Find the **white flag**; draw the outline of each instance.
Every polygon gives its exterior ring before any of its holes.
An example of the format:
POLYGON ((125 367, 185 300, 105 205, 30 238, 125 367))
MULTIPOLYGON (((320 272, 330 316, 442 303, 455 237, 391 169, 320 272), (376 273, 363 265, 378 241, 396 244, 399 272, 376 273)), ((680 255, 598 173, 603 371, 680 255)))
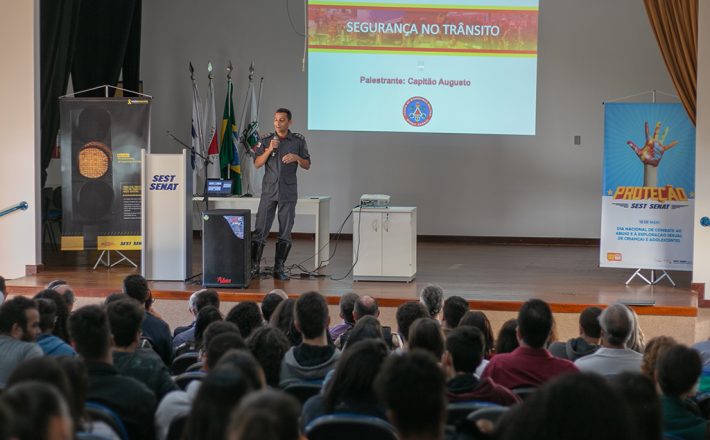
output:
MULTIPOLYGON (((197 86, 193 75, 192 80, 193 95, 192 100, 191 144, 194 149, 202 154, 204 150, 203 130, 202 126, 203 118, 202 106, 197 86)), ((192 165, 194 171, 193 186, 193 194, 202 193, 204 188, 204 175, 203 171, 204 165, 201 158, 193 154, 191 155, 192 165)))
POLYGON ((210 72, 209 79, 209 84, 208 95, 206 105, 205 121, 204 125, 206 129, 204 139, 206 143, 206 150, 212 163, 208 165, 208 169, 207 174, 208 178, 220 178, 220 170, 219 151, 218 136, 216 124, 216 116, 213 79, 210 72))
POLYGON ((239 147, 239 152, 242 175, 242 185, 244 194, 250 194, 258 198, 261 194, 261 185, 264 174, 264 167, 257 169, 254 165, 255 156, 253 150, 256 145, 260 140, 258 128, 258 103, 254 83, 250 80, 247 92, 246 105, 242 115, 240 126, 243 128, 240 138, 239 147))

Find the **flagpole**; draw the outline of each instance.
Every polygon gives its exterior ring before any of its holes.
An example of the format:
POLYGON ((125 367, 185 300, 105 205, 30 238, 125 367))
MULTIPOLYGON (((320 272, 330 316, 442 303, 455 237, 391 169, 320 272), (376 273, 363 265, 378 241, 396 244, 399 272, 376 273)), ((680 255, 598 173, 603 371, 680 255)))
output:
MULTIPOLYGON (((232 103, 231 95, 232 97, 232 86, 231 75, 233 67, 230 59, 229 65, 227 67, 227 78, 228 82, 227 87, 228 101, 227 126, 230 122, 229 120, 229 116, 232 111, 231 107, 232 103)), ((228 164, 227 168, 228 174, 227 172, 227 176, 231 181, 231 164, 228 164)), ((223 137, 226 135, 227 131, 233 129, 230 127, 225 127, 225 133, 223 133, 223 137)))

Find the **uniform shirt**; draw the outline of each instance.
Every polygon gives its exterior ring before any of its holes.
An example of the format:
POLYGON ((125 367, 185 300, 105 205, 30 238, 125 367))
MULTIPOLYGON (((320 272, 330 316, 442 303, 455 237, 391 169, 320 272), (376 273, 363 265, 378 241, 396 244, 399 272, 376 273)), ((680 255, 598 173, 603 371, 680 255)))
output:
POLYGON ((0 385, 4 385, 17 365, 26 360, 37 357, 42 357, 44 354, 41 348, 36 343, 32 343, 19 340, 7 335, 0 335, 0 385))
POLYGON ((536 387, 561 374, 579 371, 571 361, 553 357, 548 350, 542 348, 518 347, 513 352, 500 354, 493 356, 483 374, 481 379, 490 378, 497 383, 509 389, 524 387, 536 387))
MULTIPOLYGON (((265 170, 262 186, 262 193, 261 197, 271 200, 276 200, 280 202, 296 202, 298 197, 296 172, 299 166, 298 162, 293 162, 289 164, 285 164, 281 161, 286 154, 293 153, 299 156, 303 159, 310 161, 310 157, 305 139, 301 134, 293 133, 289 130, 286 137, 282 138, 274 155, 270 154, 264 166, 265 170)), ((263 154, 276 134, 272 133, 262 138, 261 142, 255 149, 255 153, 257 157, 263 154)))

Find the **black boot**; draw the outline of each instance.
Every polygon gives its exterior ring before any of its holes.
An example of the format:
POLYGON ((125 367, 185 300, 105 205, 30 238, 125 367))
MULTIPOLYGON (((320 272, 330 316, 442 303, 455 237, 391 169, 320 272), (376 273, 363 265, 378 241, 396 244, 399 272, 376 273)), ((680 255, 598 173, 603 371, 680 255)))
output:
POLYGON ((265 244, 263 243, 252 241, 251 244, 251 279, 259 277, 260 273, 260 263, 265 244))
POLYGON ((291 244, 289 243, 279 241, 276 245, 276 251, 275 262, 273 270, 273 278, 278 280, 285 281, 290 279, 289 275, 285 273, 284 265, 291 247, 291 244))

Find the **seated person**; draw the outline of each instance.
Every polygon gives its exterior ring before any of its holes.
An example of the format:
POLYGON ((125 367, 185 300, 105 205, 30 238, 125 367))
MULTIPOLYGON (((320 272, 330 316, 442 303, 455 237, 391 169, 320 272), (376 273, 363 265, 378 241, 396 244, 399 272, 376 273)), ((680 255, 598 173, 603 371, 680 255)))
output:
POLYGON ((498 354, 493 357, 482 375, 482 379, 491 378, 497 383, 511 390, 520 387, 533 387, 538 386, 561 374, 578 371, 574 364, 568 360, 559 359, 552 356, 545 347, 553 327, 553 317, 549 305, 540 299, 530 299, 521 306, 518 314, 516 335, 520 346, 510 353, 498 354))
POLYGON ((264 321, 268 323, 273 313, 276 308, 283 300, 288 299, 287 294, 281 289, 274 289, 267 294, 266 294, 262 300, 261 306, 261 310, 264 321))
POLYGON ((599 322, 599 317, 602 311, 599 307, 588 307, 581 312, 579 319, 579 337, 570 339, 566 342, 553 342, 548 348, 552 355, 559 358, 574 361, 581 357, 586 356, 595 352, 599 349, 599 345, 601 334, 601 328, 599 322))
POLYGON ((443 289, 437 285, 427 285, 422 291, 420 295, 420 301, 426 308, 429 314, 432 319, 439 319, 439 315, 441 311, 443 303, 444 293, 443 289))
POLYGON ((327 330, 330 321, 328 307, 324 297, 316 292, 308 292, 301 295, 295 303, 295 310, 294 324, 303 337, 302 343, 289 349, 282 362, 280 376, 280 387, 283 388, 289 384, 304 381, 322 381, 330 370, 334 368, 336 362, 340 356, 340 352, 332 345, 328 343, 327 330))
POLYGON ((143 336, 149 338, 153 348, 158 354, 166 365, 170 365, 172 357, 172 336, 168 324, 155 314, 152 309, 153 299, 146 280, 141 275, 128 275, 124 280, 124 293, 136 300, 145 308, 146 312, 142 327, 143 336))
MULTIPOLYGON (((212 306, 219 309, 220 303, 219 297, 216 291, 211 289, 204 289, 196 292, 191 296, 191 300, 194 297, 190 311, 196 318, 198 314, 205 306, 212 306)), ((188 326, 176 329, 172 344, 173 350, 175 350, 184 343, 195 341, 195 327, 196 319, 188 326)))
POLYGON ((469 309, 469 304, 465 299, 459 296, 451 296, 444 301, 443 310, 442 327, 445 334, 449 331, 458 326, 461 319, 469 309))
POLYGON ((46 355, 51 356, 75 356, 76 352, 65 342, 60 338, 53 334, 57 317, 57 305, 50 299, 41 298, 36 300, 40 317, 39 323, 41 332, 37 340, 38 344, 46 355))
POLYGON ((4 385, 16 366, 25 360, 44 355, 43 351, 35 342, 40 332, 39 321, 39 313, 35 302, 22 296, 18 296, 10 300, 5 301, 0 307, 0 386, 4 385))
MULTIPOLYGON (((358 297, 355 303, 353 311, 353 316, 355 323, 366 316, 370 316, 378 318, 380 313, 378 304, 376 300, 370 296, 366 296, 358 297)), ((352 329, 352 327, 341 334, 339 338, 335 340, 335 345, 341 350, 346 345, 352 329)))
POLYGON ((703 417, 696 403, 688 398, 693 394, 702 370, 702 361, 697 351, 682 345, 675 345, 663 351, 658 360, 656 374, 657 382, 662 394, 661 399, 663 414, 663 432, 679 438, 690 440, 696 440, 706 439, 710 436, 708 420, 703 417))
POLYGON ((449 402, 472 401, 482 401, 507 406, 520 402, 519 398, 507 388, 495 383, 491 378, 478 379, 474 373, 483 359, 483 354, 485 347, 483 335, 478 328, 470 326, 460 326, 450 331, 446 339, 446 350, 443 357, 443 367, 448 379, 447 386, 447 395, 449 402))
POLYGON ((429 314, 424 305, 417 301, 410 301, 400 305, 397 309, 396 314, 396 320, 398 328, 398 337, 399 339, 395 344, 400 351, 406 349, 407 340, 408 338, 411 325, 419 318, 428 318, 429 314))
POLYGON ((355 325, 355 319, 353 315, 355 304, 359 297, 360 296, 352 291, 341 296, 339 303, 339 307, 340 311, 339 315, 343 322, 332 327, 329 330, 330 335, 332 340, 335 341, 343 334, 355 325))
POLYGON ((225 318, 225 320, 236 324, 240 331, 241 335, 244 339, 248 338, 251 333, 256 329, 264 325, 264 320, 259 307, 256 302, 250 301, 244 301, 234 306, 228 313, 225 318))

